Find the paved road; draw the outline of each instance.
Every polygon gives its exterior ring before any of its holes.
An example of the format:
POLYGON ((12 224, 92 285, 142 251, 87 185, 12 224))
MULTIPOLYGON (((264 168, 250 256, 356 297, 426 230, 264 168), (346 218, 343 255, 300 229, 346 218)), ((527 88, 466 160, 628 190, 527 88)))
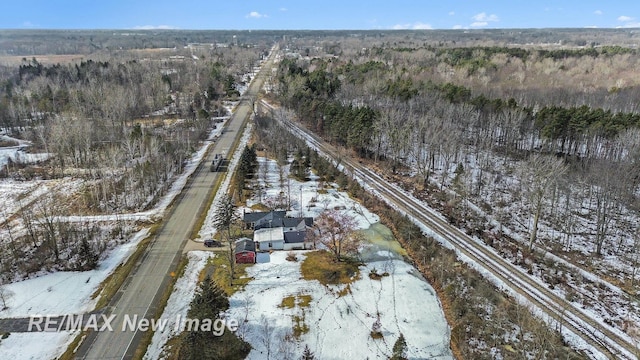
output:
POLYGON ((140 318, 152 318, 157 311, 156 305, 169 283, 171 271, 175 269, 199 213, 207 209, 210 191, 219 173, 209 172, 209 166, 215 153, 228 152, 239 137, 252 110, 252 102, 247 98, 255 98, 262 87, 266 74, 271 71, 276 50, 263 66, 260 75, 255 78, 247 92, 229 121, 223 133, 213 146, 206 160, 195 173, 193 179, 182 192, 155 238, 149 245, 145 254, 110 304, 106 312, 117 315, 112 324, 114 331, 94 332, 89 334, 78 351, 78 359, 131 359, 144 332, 136 330, 121 331, 126 316, 132 320, 136 315, 140 318))

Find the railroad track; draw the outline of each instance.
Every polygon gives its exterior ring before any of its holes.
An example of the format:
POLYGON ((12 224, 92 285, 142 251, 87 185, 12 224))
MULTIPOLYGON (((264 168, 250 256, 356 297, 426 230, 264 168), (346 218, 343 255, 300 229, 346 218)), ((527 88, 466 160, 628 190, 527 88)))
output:
POLYGON ((412 217, 414 221, 430 229, 453 247, 463 261, 475 264, 485 276, 492 276, 504 285, 511 294, 534 307, 547 317, 547 322, 551 325, 556 324, 565 331, 569 331, 591 347, 581 349, 591 358, 638 359, 640 354, 638 346, 631 338, 606 324, 596 321, 585 312, 552 291, 521 269, 503 258, 492 249, 485 246, 451 225, 436 212, 424 205, 421 201, 399 189, 376 173, 350 158, 341 156, 335 148, 299 125, 289 121, 281 120, 284 126, 322 154, 341 163, 344 171, 358 178, 368 186, 370 191, 374 192, 392 206, 412 217))

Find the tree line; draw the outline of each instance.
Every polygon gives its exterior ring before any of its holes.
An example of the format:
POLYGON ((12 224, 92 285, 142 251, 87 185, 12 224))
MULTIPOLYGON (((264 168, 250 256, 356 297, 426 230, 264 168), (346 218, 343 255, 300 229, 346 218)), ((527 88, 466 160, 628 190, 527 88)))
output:
POLYGON ((110 237, 104 227, 64 221, 64 217, 70 215, 116 214, 152 208, 168 190, 176 176, 183 171, 187 161, 217 123, 215 117, 228 115, 223 102, 237 97, 237 87, 244 79, 240 76, 251 71, 262 50, 257 48, 238 49, 230 48, 225 50, 214 49, 198 58, 171 58, 162 53, 155 56, 143 57, 134 52, 125 57, 104 59, 98 57, 75 62, 47 65, 35 59, 25 60, 19 65, 2 67, 0 74, 0 128, 10 136, 32 141, 27 151, 49 154, 49 160, 33 165, 11 162, 0 170, 0 176, 17 180, 64 178, 71 184, 78 180, 72 194, 55 194, 55 200, 40 199, 35 204, 22 204, 20 214, 6 214, 2 228, 11 235, 10 240, 3 235, 1 263, 3 276, 11 279, 29 275, 41 270, 85 270, 95 267, 101 254, 132 229, 122 232, 122 221, 116 221, 115 232, 119 235, 110 237))
MULTIPOLYGON (((624 254, 633 247, 633 242, 612 240, 610 236, 624 226, 623 209, 634 209, 637 201, 636 193, 640 182, 638 163, 640 136, 640 115, 632 112, 616 112, 586 105, 567 107, 537 103, 532 105, 513 99, 491 98, 483 94, 474 96, 472 91, 461 85, 417 81, 410 73, 366 60, 356 67, 354 59, 338 61, 316 59, 308 63, 291 59, 280 63, 278 93, 283 105, 295 110, 299 119, 326 138, 375 160, 389 160, 394 166, 409 166, 422 181, 436 180, 444 186, 451 183, 455 167, 469 161, 477 164, 462 178, 467 195, 481 198, 490 196, 504 179, 493 167, 496 158, 520 161, 536 154, 562 157, 571 170, 559 176, 549 192, 553 198, 545 200, 542 218, 559 226, 570 240, 576 231, 571 224, 584 217, 594 231, 587 236, 592 240, 593 252, 599 255, 605 252, 624 254), (575 210, 581 206, 585 197, 594 211, 582 216, 575 210), (363 79, 354 85, 340 78, 363 79)), ((538 212, 526 194, 527 190, 523 179, 518 187, 500 185, 501 190, 519 194, 524 207, 532 209, 531 218, 538 212)), ((529 165, 542 164, 534 161, 529 165)))

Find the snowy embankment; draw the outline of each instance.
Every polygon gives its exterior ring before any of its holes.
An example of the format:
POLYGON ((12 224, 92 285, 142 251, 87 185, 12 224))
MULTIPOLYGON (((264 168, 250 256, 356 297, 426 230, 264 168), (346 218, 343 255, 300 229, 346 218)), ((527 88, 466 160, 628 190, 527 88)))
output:
POLYGON ((198 238, 192 240, 202 242, 206 239, 211 239, 216 232, 216 230, 213 224, 213 219, 215 215, 216 208, 215 205, 219 202, 223 195, 227 194, 232 177, 241 155, 243 148, 247 145, 253 129, 252 123, 248 123, 237 146, 228 165, 227 171, 223 174, 224 178, 219 187, 212 203, 208 211, 204 222, 198 234, 198 238))
POLYGON ((35 314, 58 315, 83 313, 93 310, 97 299, 91 299, 91 295, 96 291, 104 279, 110 274, 135 251, 139 242, 149 234, 149 229, 143 229, 135 234, 128 242, 117 246, 111 251, 95 270, 80 272, 57 272, 14 283, 3 285, 4 289, 9 291, 13 294, 7 302, 8 309, 0 311, 0 317, 4 318, 19 317, 27 317, 35 314))
MULTIPOLYGON (((51 315, 80 314, 93 310, 98 299, 91 298, 100 285, 121 263, 125 262, 135 250, 139 242, 149 234, 148 229, 143 229, 137 233, 126 243, 115 247, 101 263, 97 269, 84 272, 58 272, 19 282, 3 285, 4 289, 9 296, 7 302, 8 309, 0 311, 1 318, 24 317, 36 315, 51 315)), ((35 360, 52 358, 62 354, 73 340, 78 332, 55 332, 11 333, 7 338, 0 340, 0 359, 31 359, 35 360)))
POLYGON ((204 251, 190 251, 188 254, 188 263, 184 271, 184 275, 177 280, 173 288, 173 291, 160 318, 167 320, 166 326, 162 329, 157 330, 154 334, 151 342, 143 359, 155 360, 163 358, 162 354, 163 348, 169 339, 179 334, 176 328, 176 319, 186 319, 190 304, 195 295, 195 292, 199 282, 199 276, 209 259, 216 254, 204 251))
POLYGON ((0 143, 15 144, 11 146, 6 146, 0 147, 0 169, 1 169, 10 162, 9 161, 20 164, 31 164, 46 160, 52 155, 48 153, 27 153, 23 150, 32 144, 28 141, 23 140, 4 135, 0 135, 0 143))

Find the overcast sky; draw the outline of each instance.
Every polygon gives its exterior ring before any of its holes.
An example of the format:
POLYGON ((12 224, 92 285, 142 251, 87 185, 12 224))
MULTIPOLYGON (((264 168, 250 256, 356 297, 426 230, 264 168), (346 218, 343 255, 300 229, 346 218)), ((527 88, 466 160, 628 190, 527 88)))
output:
POLYGON ((591 0, 425 0, 397 0, 391 1, 369 0, 362 1, 336 0, 311 1, 303 0, 98 0, 32 0, 26 1, 0 0, 0 29, 146 29, 161 28, 184 29, 426 29, 531 28, 573 28, 596 27, 601 28, 640 27, 640 0, 595 1, 591 0))

